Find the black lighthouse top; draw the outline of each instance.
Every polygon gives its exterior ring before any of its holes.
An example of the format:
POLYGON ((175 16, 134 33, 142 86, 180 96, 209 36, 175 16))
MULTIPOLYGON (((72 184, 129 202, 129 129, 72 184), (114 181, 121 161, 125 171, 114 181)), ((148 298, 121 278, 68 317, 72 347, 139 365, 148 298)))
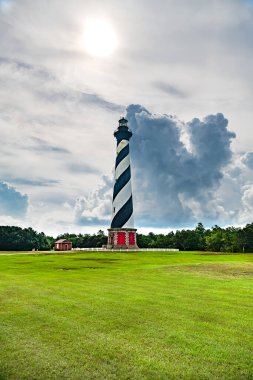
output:
POLYGON ((119 120, 119 125, 117 129, 115 130, 114 135, 116 138, 118 143, 123 140, 130 140, 131 136, 132 138, 132 133, 130 129, 129 129, 127 125, 128 121, 128 120, 123 117, 119 120))

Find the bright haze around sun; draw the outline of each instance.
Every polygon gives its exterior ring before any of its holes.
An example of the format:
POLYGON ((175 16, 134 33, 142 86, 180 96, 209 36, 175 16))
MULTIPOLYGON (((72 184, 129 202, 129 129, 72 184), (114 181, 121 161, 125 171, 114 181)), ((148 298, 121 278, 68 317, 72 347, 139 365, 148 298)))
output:
POLYGON ((118 40, 116 32, 111 23, 105 19, 101 18, 91 18, 86 20, 83 35, 83 39, 85 51, 92 56, 100 58, 104 58, 109 57, 113 54, 118 45, 118 40))
POLYGON ((134 214, 135 224, 139 232, 159 231, 164 232, 179 228, 194 228, 199 221, 206 225, 241 225, 252 222, 253 208, 253 110, 252 106, 253 88, 253 52, 252 45, 253 25, 253 2, 249 0, 212 1, 194 0, 129 0, 124 2, 113 0, 99 2, 92 0, 61 1, 57 0, 0 0, 0 127, 1 139, 0 192, 0 225, 30 226, 39 231, 54 235, 65 232, 92 233, 109 227, 112 208, 113 167, 115 163, 116 143, 113 133, 121 116, 127 116, 133 135, 130 143, 134 214))

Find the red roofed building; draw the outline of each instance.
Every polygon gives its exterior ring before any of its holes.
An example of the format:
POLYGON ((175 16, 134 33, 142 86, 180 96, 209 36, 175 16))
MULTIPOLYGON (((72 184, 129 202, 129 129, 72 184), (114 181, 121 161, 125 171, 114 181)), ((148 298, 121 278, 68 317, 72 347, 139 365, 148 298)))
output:
POLYGON ((66 239, 61 239, 57 240, 54 244, 54 250, 57 251, 68 251, 72 249, 72 242, 66 239))

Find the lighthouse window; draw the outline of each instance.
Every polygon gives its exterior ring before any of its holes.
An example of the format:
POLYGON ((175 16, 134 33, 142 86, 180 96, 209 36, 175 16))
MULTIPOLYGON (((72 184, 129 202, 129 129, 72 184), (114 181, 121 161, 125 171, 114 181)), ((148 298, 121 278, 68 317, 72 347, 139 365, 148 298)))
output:
POLYGON ((113 211, 115 214, 115 207, 113 207, 113 211))

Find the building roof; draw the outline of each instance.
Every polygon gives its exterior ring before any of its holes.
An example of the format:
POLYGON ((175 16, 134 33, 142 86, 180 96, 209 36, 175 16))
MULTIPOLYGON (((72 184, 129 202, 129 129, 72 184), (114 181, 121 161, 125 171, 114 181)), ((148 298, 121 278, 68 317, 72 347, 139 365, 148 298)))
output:
POLYGON ((72 242, 66 239, 60 239, 56 241, 54 242, 56 243, 72 243, 72 242))

